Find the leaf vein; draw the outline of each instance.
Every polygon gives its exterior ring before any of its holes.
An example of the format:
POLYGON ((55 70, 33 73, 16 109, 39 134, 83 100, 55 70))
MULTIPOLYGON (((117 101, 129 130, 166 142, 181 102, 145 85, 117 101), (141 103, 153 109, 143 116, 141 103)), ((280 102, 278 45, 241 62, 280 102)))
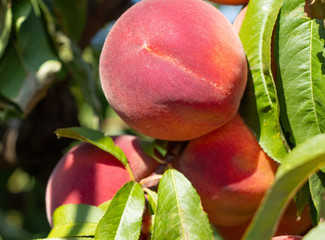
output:
POLYGON ((313 41, 313 25, 315 24, 313 20, 311 20, 310 23, 311 32, 310 37, 310 71, 310 80, 311 92, 311 96, 313 100, 312 103, 314 111, 315 118, 317 125, 318 132, 321 133, 320 124, 317 114, 317 111, 315 101, 315 96, 313 84, 312 72, 312 65, 313 41))
POLYGON ((174 190, 175 188, 175 196, 177 205, 177 209, 179 216, 180 223, 181 227, 182 236, 186 236, 186 233, 184 227, 185 229, 184 224, 182 220, 181 213, 180 209, 181 210, 179 197, 177 191, 175 176, 174 175, 172 171, 171 173, 173 188, 174 190))

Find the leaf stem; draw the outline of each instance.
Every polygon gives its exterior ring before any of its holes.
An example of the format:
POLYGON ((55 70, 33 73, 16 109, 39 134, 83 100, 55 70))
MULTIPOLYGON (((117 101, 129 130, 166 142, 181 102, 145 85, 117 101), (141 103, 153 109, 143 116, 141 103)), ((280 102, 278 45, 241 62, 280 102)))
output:
POLYGON ((150 187, 147 185, 151 185, 150 183, 154 181, 155 182, 152 186, 157 184, 156 181, 159 181, 162 177, 162 175, 158 174, 153 174, 155 175, 150 175, 150 176, 145 178, 141 180, 140 181, 139 183, 141 186, 146 185, 146 187, 150 187))
POLYGON ((128 164, 124 165, 129 175, 131 181, 135 181, 135 178, 133 173, 131 169, 129 164, 127 163, 128 164))

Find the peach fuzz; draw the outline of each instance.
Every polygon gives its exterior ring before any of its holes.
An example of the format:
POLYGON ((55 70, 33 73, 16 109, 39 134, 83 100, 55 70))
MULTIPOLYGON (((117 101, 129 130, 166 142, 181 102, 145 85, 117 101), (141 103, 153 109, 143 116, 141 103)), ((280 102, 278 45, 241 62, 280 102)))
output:
MULTIPOLYGON (((307 207, 304 209, 300 217, 297 217, 297 210, 294 202, 291 201, 280 220, 276 230, 275 236, 294 235, 302 235, 306 233, 312 226, 311 219, 309 213, 309 208, 307 207)), ((237 240, 241 239, 251 221, 246 222, 246 223, 234 226, 227 227, 223 226, 215 226, 216 229, 221 236, 225 240, 237 240)))
POLYGON ((247 66, 245 54, 240 40, 230 23, 220 11, 211 5, 201 0, 143 0, 126 11, 117 21, 108 35, 102 50, 100 61, 100 78, 103 91, 109 103, 122 119, 131 127, 145 135, 160 139, 179 141, 197 138, 223 125, 231 119, 237 111, 246 85, 247 77, 247 66))
POLYGON ((254 135, 246 125, 238 113, 231 121, 222 127, 202 137, 191 140, 178 160, 174 162, 174 166, 188 178, 196 189, 201 197, 203 208, 207 213, 211 223, 223 226, 234 226, 250 220, 258 207, 265 192, 273 183, 278 164, 268 157, 263 151, 256 140, 254 135))
MULTIPOLYGON (((86 143, 80 143, 67 152, 58 163, 54 169, 49 179, 46 190, 46 210, 49 223, 52 225, 52 215, 55 209, 60 206, 66 204, 88 204, 97 206, 106 201, 112 199, 116 192, 126 183, 131 180, 127 171, 121 163, 114 157, 110 154, 100 149, 93 145, 86 143)), ((128 160, 136 181, 148 176, 158 167, 158 163, 144 153, 141 149, 139 140, 135 136, 122 135, 113 138, 115 144, 123 150, 128 160)))

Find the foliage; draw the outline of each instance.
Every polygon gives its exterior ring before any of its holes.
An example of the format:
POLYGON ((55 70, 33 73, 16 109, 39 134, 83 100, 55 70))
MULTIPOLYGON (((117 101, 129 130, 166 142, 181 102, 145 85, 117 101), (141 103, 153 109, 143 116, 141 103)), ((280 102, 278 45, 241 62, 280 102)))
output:
MULTIPOLYGON (((95 6, 98 11, 104 2, 111 8, 111 1, 97 1, 1 0, 0 8, 0 129, 7 133, 7 127, 11 126, 9 133, 13 133, 12 121, 26 121, 52 89, 61 82, 66 82, 77 111, 76 119, 80 127, 63 127, 56 130, 57 136, 90 143, 117 157, 128 170, 132 179, 132 173, 124 153, 116 146, 108 135, 128 132, 139 136, 145 140, 142 145, 146 153, 154 157, 166 167, 157 188, 149 189, 133 181, 124 185, 110 202, 98 207, 87 205, 68 205, 58 208, 54 214, 54 227, 46 233, 40 232, 41 236, 34 236, 23 229, 6 225, 0 226, 0 234, 11 239, 139 239, 143 210, 149 208, 153 220, 151 231, 152 239, 219 239, 218 233, 212 231, 207 217, 202 208, 199 196, 188 180, 179 172, 169 168, 170 146, 165 142, 149 140, 125 126, 108 105, 100 89, 98 75, 98 60, 103 39, 98 36, 109 29, 106 24, 118 17, 112 14, 110 18, 101 19, 100 23, 89 17, 88 7, 95 6)), ((298 210, 309 204, 314 227, 303 239, 316 239, 324 234, 325 199, 325 36, 324 17, 319 9, 324 9, 324 1, 284 0, 251 0, 239 35, 245 50, 249 66, 249 79, 240 109, 241 114, 254 133, 265 152, 280 164, 274 184, 267 193, 244 237, 248 240, 271 239, 280 217, 289 201, 294 197, 298 210), (272 64, 273 60, 276 64, 276 72, 272 64)), ((1 187, 10 189, 9 177, 15 178, 14 188, 20 193, 25 192, 34 193, 37 185, 44 194, 44 184, 35 183, 35 178, 28 173, 28 168, 20 170, 18 162, 8 163, 8 142, 2 141, 0 147, 1 187), (2 165, 9 165, 10 170, 5 169, 2 165), (24 179, 22 185, 17 179, 24 179)), ((127 1, 116 1, 121 5, 113 10, 122 12, 132 4, 127 1)), ((0 221, 15 214, 4 213, 0 207, 0 221)), ((0 137, 6 136, 0 130, 0 137)))

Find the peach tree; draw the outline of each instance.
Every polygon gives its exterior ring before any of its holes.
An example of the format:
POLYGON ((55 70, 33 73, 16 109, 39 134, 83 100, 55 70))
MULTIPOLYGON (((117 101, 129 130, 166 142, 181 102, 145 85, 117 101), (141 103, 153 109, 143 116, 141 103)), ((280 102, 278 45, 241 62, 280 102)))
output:
MULTIPOLYGON (((170 0, 177 9, 171 8, 162 13, 151 5, 139 15, 138 22, 131 21, 125 24, 125 32, 116 34, 109 44, 117 44, 117 49, 107 49, 110 45, 103 48, 102 52, 112 58, 100 65, 95 60, 91 69, 75 42, 81 36, 83 29, 62 21, 57 27, 50 4, 45 1, 15 1, 5 0, 1 2, 0 55, 0 96, 1 118, 6 119, 13 115, 26 116, 43 96, 55 77, 66 72, 73 76, 78 86, 74 91, 75 97, 79 100, 80 126, 57 129, 55 133, 60 138, 69 138, 90 145, 102 154, 111 156, 125 171, 126 177, 125 183, 111 199, 103 199, 100 204, 78 201, 62 205, 48 215, 53 228, 45 239, 241 239, 249 240, 273 238, 281 227, 288 206, 294 205, 294 215, 302 220, 308 219, 305 229, 285 230, 280 234, 302 235, 304 239, 321 239, 325 234, 325 54, 325 3, 321 0, 250 0, 237 37, 223 43, 215 40, 228 34, 212 30, 219 25, 209 24, 210 29, 206 30, 206 19, 211 15, 218 15, 217 4, 206 3, 201 0, 182 1, 170 0), (261 180, 252 180, 240 191, 248 192, 256 185, 270 176, 269 186, 262 190, 261 196, 250 216, 241 221, 243 215, 235 209, 231 208, 238 223, 215 225, 208 206, 216 207, 230 203, 228 199, 206 204, 200 190, 185 172, 195 172, 194 179, 202 173, 202 180, 213 167, 212 158, 220 159, 228 146, 235 152, 240 148, 251 149, 255 142, 258 151, 270 166, 263 168, 261 180), (132 166, 132 155, 115 141, 107 131, 83 115, 89 114, 96 119, 110 109, 101 90, 105 92, 107 99, 123 120, 136 129, 126 130, 140 140, 136 151, 145 153, 158 167, 140 178, 135 177, 136 167, 132 166), (228 131, 234 131, 229 139, 224 131, 220 136, 221 150, 210 153, 214 146, 211 142, 219 130, 226 127, 235 115, 242 120, 248 135, 240 139, 243 130, 234 125, 228 131), (217 131, 209 140, 198 141, 198 153, 190 164, 183 168, 178 165, 183 153, 194 156, 187 148, 193 145, 195 141, 212 131, 217 131), (206 81, 236 99, 226 100, 231 109, 224 106, 216 110, 222 100, 222 93, 203 87, 202 82, 206 81), (231 90, 241 88, 239 79, 224 85, 209 77, 239 78, 236 74, 245 78, 242 90, 231 90), (131 44, 127 39, 146 40, 141 49, 127 51, 131 44), (234 62, 238 56, 230 51, 242 47, 247 66, 240 62, 234 62), (169 91, 173 82, 163 82, 170 74, 176 75, 183 81, 174 85, 173 91, 169 91), (156 42, 155 34, 161 30, 167 35, 158 37, 175 42, 164 45, 156 42), (225 113, 231 117, 216 127, 212 124, 220 113, 225 113), (185 127, 186 138, 163 137, 179 133, 190 117, 190 125, 185 127), (237 236, 223 235, 222 227, 241 233, 237 236), (103 83, 104 78, 118 79, 124 77, 124 81, 103 83), (199 13, 187 6, 186 2, 199 6, 199 13), (204 168, 195 159, 207 157, 204 168), (179 22, 179 32, 168 31, 179 22), (100 71, 103 89, 96 83, 100 71), (158 128, 161 135, 150 129, 151 125, 158 128), (210 128, 197 135, 201 126, 210 128), (152 53, 158 56, 158 60, 146 56, 152 53), (229 50, 218 49, 218 43, 229 50), (192 51, 195 47, 202 47, 199 52, 192 51), (155 84, 142 81, 155 79, 155 84), (149 24, 153 29, 141 28, 149 24), (177 10, 185 14, 179 17, 177 10), (175 22, 167 22, 170 16, 175 22), (195 24, 205 23, 203 28, 195 24), (194 100, 198 95, 201 102, 194 100), (193 15, 185 15, 192 10, 193 15), (220 66, 226 68, 215 71, 220 66), (160 100, 161 96, 169 98, 160 100)), ((66 182, 62 181, 52 195, 59 194, 62 187, 80 181, 85 174, 81 172, 66 182)), ((245 159, 236 163, 238 167, 254 172, 257 167, 245 159)), ((241 178, 240 174, 234 171, 223 170, 221 180, 241 178)), ((80 9, 86 7, 86 0, 75 4, 76 16, 83 13, 80 9)), ((231 195, 238 207, 244 205, 245 197, 231 195)), ((106 183, 101 182, 99 192, 109 191, 105 189, 114 179, 105 178, 106 183)), ((209 177, 207 192, 214 190, 214 176, 209 177)), ((55 10, 70 17, 58 3, 55 10)), ((230 155, 229 161, 233 162, 244 154, 230 155)), ((154 1, 163 5, 169 0, 142 0, 146 2, 154 1)), ((223 23, 229 31, 236 34, 230 23, 223 23)), ((227 191, 235 186, 235 182, 227 183, 227 191)), ((139 2, 128 10, 146 5, 139 2)), ((227 219, 228 215, 219 214, 220 219, 227 219)), ((228 162, 217 167, 222 169, 228 162)), ((81 20, 78 26, 85 26, 81 20)), ((95 56, 88 54, 88 60, 95 56)))

